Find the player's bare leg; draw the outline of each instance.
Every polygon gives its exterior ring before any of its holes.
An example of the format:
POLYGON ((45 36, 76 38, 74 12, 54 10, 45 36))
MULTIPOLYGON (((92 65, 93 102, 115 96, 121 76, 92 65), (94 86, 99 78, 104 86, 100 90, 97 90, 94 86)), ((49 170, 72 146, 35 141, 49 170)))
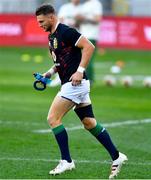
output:
POLYGON ((74 104, 73 102, 61 97, 57 96, 56 96, 50 108, 48 115, 48 121, 50 125, 55 136, 57 142, 59 146, 61 154, 61 159, 58 165, 52 170, 50 170, 49 174, 53 175, 60 174, 68 170, 71 170, 75 168, 74 162, 73 161, 70 156, 69 148, 68 143, 68 136, 66 131, 62 123, 62 119, 65 114, 74 106, 74 104))
POLYGON ((53 101, 49 110, 47 120, 48 118, 48 122, 52 129, 53 128, 54 128, 59 125, 62 124, 62 119, 65 114, 75 105, 74 102, 71 101, 59 96, 56 96, 53 101))

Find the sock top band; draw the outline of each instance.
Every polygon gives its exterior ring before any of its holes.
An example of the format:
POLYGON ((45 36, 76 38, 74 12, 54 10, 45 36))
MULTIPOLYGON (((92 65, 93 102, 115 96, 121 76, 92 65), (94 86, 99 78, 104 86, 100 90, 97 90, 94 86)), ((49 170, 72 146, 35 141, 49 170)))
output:
POLYGON ((62 132, 62 130, 63 132, 65 128, 64 128, 63 124, 60 125, 52 129, 53 133, 56 135, 62 132))
POLYGON ((96 126, 88 131, 92 132, 90 133, 93 134, 96 138, 100 133, 101 131, 102 133, 103 127, 97 122, 96 126))

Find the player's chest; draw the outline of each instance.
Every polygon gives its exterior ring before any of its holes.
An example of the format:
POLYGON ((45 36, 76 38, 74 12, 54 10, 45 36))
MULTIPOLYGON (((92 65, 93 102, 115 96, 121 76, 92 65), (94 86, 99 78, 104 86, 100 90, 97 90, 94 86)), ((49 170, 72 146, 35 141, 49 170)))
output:
POLYGON ((60 62, 62 58, 61 58, 65 49, 66 49, 66 46, 62 38, 60 37, 54 36, 50 38, 49 39, 49 48, 52 58, 54 62, 54 63, 59 62, 60 62))
POLYGON ((49 38, 49 48, 51 52, 52 52, 52 51, 56 53, 57 51, 58 53, 60 49, 61 50, 62 46, 61 48, 61 42, 59 38, 57 37, 51 37, 53 38, 49 38))
POLYGON ((71 46, 65 43, 62 37, 58 37, 54 36, 56 37, 49 38, 49 49, 51 54, 55 54, 56 56, 60 56, 61 54, 65 54, 71 52, 71 48, 72 50, 71 46))

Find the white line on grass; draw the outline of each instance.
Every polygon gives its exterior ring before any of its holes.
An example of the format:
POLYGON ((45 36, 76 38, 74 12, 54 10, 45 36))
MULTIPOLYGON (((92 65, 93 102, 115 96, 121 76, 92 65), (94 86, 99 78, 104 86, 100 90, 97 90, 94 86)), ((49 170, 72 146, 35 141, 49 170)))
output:
MULTIPOLYGON (((22 120, 20 121, 12 121, 14 120, 10 121, 4 120, 0 120, 0 124, 4 125, 2 124, 6 125, 4 124, 9 125, 20 125, 27 126, 25 125, 30 126, 38 126, 42 125, 42 123, 34 122, 23 122, 22 120)), ((44 122, 43 124, 45 125, 44 122)))
MULTIPOLYGON (((108 123, 104 123, 103 126, 105 127, 114 128, 120 126, 132 125, 143 124, 151 123, 151 119, 149 117, 148 119, 138 120, 131 120, 116 122, 108 123)), ((4 121, 5 120, 1 121, 0 119, 0 124, 5 125, 15 125, 30 126, 41 126, 42 124, 43 123, 34 122, 30 122, 14 121, 6 121, 8 120, 4 121)), ((65 128, 69 131, 72 131, 79 130, 83 129, 83 126, 80 125, 80 126, 69 127, 65 128)), ((44 129, 40 130, 35 130, 31 132, 38 133, 50 133, 51 131, 51 129, 44 129)), ((43 125, 45 125, 44 122, 43 125)))
MULTIPOLYGON (((23 158, 15 157, 17 158, 13 157, 0 157, 0 161, 35 161, 50 162, 59 162, 59 159, 47 159, 41 158, 37 159, 29 158, 23 158)), ((111 164, 111 161, 107 161, 105 160, 101 161, 100 159, 100 161, 96 160, 75 160, 74 159, 75 163, 79 163, 94 164, 111 164)), ((151 165, 151 162, 150 161, 146 162, 136 162, 128 161, 127 164, 131 165, 142 166, 146 166, 151 165)))
MULTIPOLYGON (((103 124, 104 127, 114 128, 120 126, 132 125, 141 124, 151 123, 151 119, 146 119, 142 120, 131 120, 119 122, 107 123, 103 124)), ((51 129, 43 129, 39 130, 35 130, 32 132, 36 133, 40 133, 45 134, 43 133, 48 133, 52 132, 51 129)), ((66 128, 68 131, 72 131, 84 129, 83 126, 74 126, 76 127, 66 128)))

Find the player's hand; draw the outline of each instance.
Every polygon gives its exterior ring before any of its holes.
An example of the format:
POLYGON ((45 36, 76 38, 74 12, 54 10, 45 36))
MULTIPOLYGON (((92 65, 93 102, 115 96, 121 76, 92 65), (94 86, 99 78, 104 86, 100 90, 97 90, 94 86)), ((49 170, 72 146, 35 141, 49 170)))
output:
POLYGON ((75 20, 79 23, 80 23, 84 22, 85 18, 85 17, 79 14, 75 16, 75 20))
POLYGON ((83 78, 83 73, 76 71, 78 72, 76 72, 70 77, 70 81, 71 81, 73 86, 75 86, 80 85, 83 78))
POLYGON ((51 76, 51 73, 47 72, 42 74, 44 76, 42 77, 49 78, 50 80, 51 76))

